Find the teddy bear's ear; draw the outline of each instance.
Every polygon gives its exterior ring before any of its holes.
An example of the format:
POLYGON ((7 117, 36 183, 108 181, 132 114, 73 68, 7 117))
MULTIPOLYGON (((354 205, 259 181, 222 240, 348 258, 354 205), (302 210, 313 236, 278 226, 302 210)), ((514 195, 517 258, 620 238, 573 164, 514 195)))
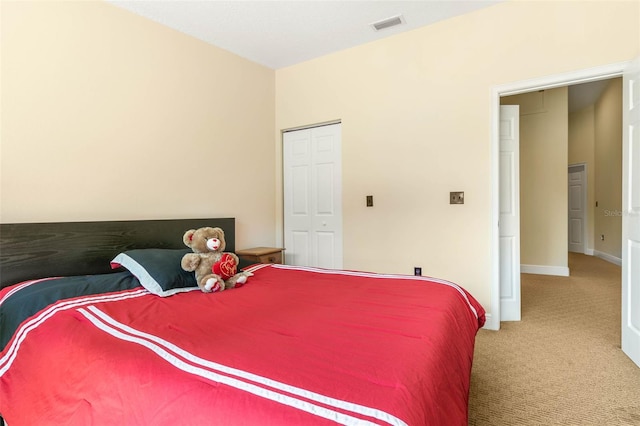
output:
POLYGON ((192 247, 193 239, 194 233, 195 235, 196 230, 192 229, 187 231, 186 231, 184 235, 183 236, 183 241, 186 246, 191 247, 192 247))

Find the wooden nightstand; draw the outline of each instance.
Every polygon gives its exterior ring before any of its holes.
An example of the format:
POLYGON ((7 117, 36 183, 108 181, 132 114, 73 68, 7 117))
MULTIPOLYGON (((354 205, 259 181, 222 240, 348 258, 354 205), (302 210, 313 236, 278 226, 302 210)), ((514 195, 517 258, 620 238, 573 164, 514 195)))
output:
POLYGON ((256 247, 251 249, 236 250, 235 253, 244 260, 255 263, 270 263, 283 264, 283 248, 265 247, 256 247))

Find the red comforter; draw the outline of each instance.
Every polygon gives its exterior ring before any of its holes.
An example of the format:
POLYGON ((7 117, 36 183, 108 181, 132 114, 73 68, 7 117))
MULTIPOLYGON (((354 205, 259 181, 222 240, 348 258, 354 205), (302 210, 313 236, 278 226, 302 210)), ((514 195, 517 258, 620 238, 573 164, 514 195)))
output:
POLYGON ((323 425, 327 424, 466 425, 468 394, 475 336, 484 319, 484 310, 465 290, 449 282, 420 277, 395 276, 272 265, 259 265, 245 287, 211 294, 194 291, 163 298, 150 294, 142 288, 60 301, 24 322, 0 355, 0 412, 10 426, 55 424, 186 425, 323 425))

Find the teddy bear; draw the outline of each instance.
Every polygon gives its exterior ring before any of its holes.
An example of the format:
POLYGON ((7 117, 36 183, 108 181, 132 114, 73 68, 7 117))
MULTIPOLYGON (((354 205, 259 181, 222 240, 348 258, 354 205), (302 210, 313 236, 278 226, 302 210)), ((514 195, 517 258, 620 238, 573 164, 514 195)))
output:
POLYGON ((223 229, 216 227, 204 227, 186 231, 183 237, 184 244, 192 249, 193 253, 186 253, 181 260, 182 269, 189 272, 195 272, 197 284, 203 292, 214 292, 242 286, 247 280, 250 273, 243 272, 237 273, 238 258, 234 253, 224 252, 226 245, 223 229))

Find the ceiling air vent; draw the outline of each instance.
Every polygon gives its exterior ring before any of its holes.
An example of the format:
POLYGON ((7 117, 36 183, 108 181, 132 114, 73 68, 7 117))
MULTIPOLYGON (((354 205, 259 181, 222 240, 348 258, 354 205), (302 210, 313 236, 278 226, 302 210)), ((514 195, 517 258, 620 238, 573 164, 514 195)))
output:
POLYGON ((398 15, 370 24, 375 31, 380 31, 380 30, 403 24, 404 23, 404 19, 402 15, 398 15))

